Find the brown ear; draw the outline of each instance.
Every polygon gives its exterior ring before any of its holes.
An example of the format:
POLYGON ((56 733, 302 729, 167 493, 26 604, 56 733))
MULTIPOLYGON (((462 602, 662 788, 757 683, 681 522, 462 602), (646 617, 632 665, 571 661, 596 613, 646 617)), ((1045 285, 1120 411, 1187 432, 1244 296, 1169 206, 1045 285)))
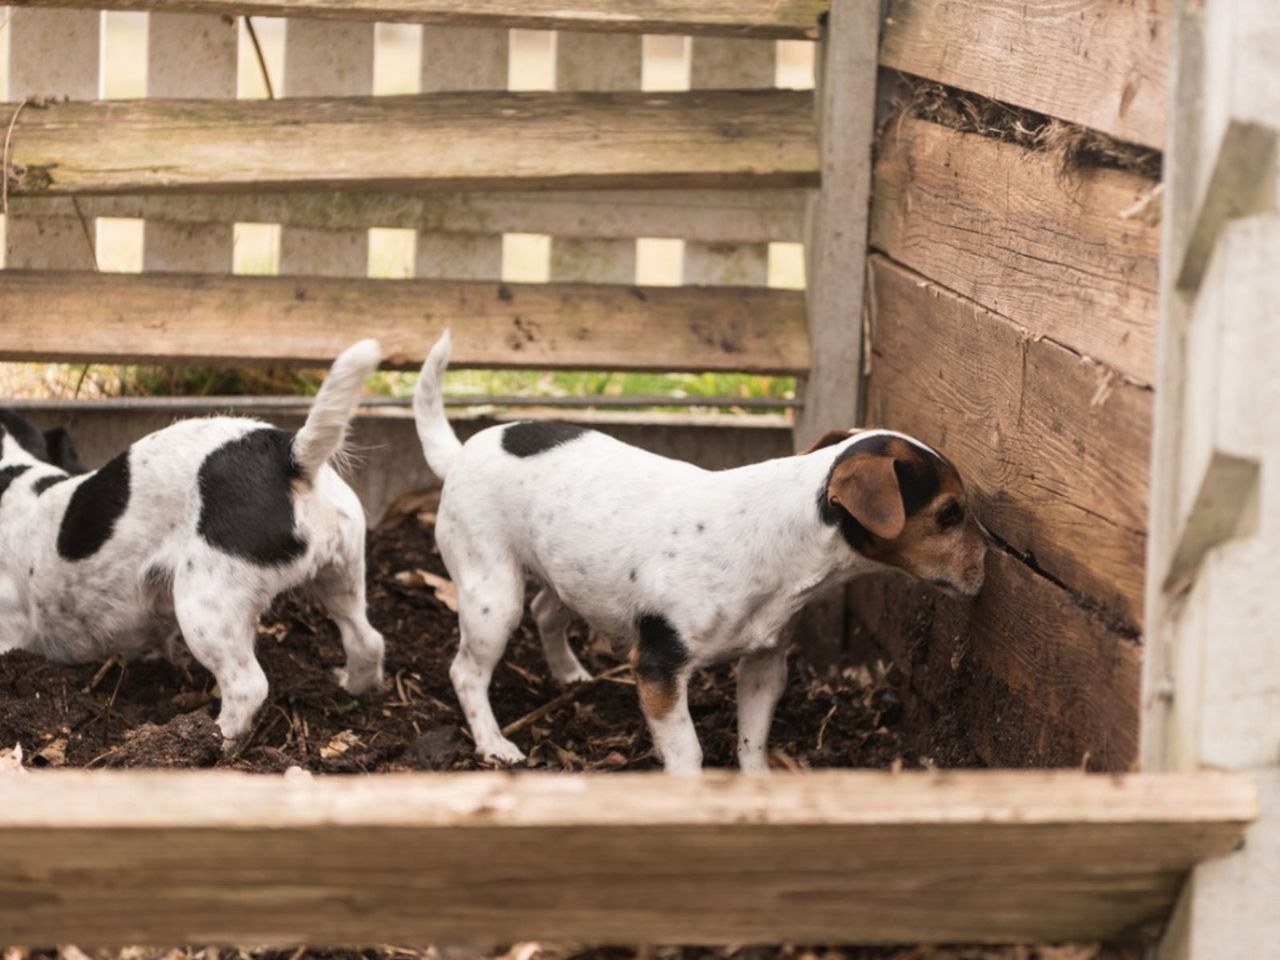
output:
POLYGON ((808 447, 797 454, 802 456, 844 441, 853 435, 853 431, 832 429, 827 431, 808 447))
POLYGON ((859 454, 840 463, 833 472, 828 487, 829 501, 840 505, 872 534, 883 539, 894 539, 902 533, 906 522, 905 511, 892 457, 883 455, 859 454))

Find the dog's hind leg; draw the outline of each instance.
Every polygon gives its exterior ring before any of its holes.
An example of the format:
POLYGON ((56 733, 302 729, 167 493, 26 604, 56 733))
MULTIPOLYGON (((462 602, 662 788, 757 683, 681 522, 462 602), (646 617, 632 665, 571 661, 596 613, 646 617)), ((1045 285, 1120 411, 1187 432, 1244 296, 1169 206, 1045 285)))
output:
POLYGON ((524 760, 524 754, 503 735, 494 715, 488 693, 493 672, 503 656, 511 634, 519 622, 523 606, 524 585, 520 570, 514 566, 494 565, 463 572, 455 580, 458 591, 460 634, 459 650, 450 668, 450 677, 474 738, 476 750, 482 758, 507 763, 516 763, 524 760))
POLYGON ((365 583, 365 566, 362 558, 356 555, 344 562, 331 565, 321 570, 314 582, 312 592, 339 628, 346 657, 346 665, 335 671, 337 681, 348 692, 358 695, 380 686, 383 678, 384 642, 382 635, 368 622, 365 583))
POLYGON ((260 600, 222 578, 205 573, 177 577, 174 586, 174 606, 177 619, 187 646, 195 658, 213 674, 221 693, 221 707, 217 720, 229 752, 250 731, 255 714, 268 697, 268 681, 255 655, 256 625, 263 606, 260 600))
POLYGON ((572 612, 551 589, 543 587, 537 594, 530 605, 536 622, 542 646, 550 671, 557 682, 564 685, 592 680, 592 676, 582 665, 570 647, 568 640, 568 627, 572 618, 572 612))

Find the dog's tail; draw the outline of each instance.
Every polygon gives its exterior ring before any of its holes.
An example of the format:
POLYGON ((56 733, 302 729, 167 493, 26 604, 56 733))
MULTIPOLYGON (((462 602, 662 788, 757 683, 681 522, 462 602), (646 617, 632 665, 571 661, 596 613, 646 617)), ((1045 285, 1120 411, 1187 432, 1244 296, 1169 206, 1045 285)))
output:
POLYGON ((447 329, 429 352, 421 370, 414 397, 414 412, 416 427, 428 466, 441 480, 445 479, 462 446, 445 416, 443 398, 443 376, 451 355, 451 334, 447 329))
POLYGON ((383 354, 377 340, 367 339, 352 345, 336 359, 313 402, 304 425, 294 438, 293 458, 305 477, 314 478, 322 467, 338 454, 344 446, 349 425, 355 413, 363 385, 380 363, 383 354))

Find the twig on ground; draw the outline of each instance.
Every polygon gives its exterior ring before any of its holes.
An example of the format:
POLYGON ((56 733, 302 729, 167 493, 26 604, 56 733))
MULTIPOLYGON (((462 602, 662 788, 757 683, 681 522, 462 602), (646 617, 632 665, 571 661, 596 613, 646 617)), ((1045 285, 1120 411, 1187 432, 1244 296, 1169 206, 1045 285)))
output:
POLYGON ((502 729, 503 736, 508 737, 522 730, 565 705, 575 700, 585 691, 594 687, 601 682, 621 675, 631 669, 629 665, 620 665, 593 678, 589 681, 573 687, 517 720, 502 729))

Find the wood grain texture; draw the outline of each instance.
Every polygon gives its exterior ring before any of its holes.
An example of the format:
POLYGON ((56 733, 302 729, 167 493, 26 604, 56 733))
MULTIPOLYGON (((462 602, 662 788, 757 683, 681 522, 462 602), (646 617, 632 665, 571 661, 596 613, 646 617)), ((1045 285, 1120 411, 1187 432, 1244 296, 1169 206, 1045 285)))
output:
POLYGON ((985 526, 1019 553, 1030 556, 1039 569, 1134 628, 1142 623, 1152 394, 1051 341, 1034 339, 1024 330, 879 256, 872 258, 875 296, 871 371, 867 386, 867 422, 909 432, 944 451, 961 470, 985 526))
POLYGON ((1166 76, 1172 0, 1058 0, 1033 4, 1020 0, 888 0, 879 60, 883 65, 1099 130, 1123 140, 1162 150, 1164 145, 1166 76))
POLYGON ((1145 178, 1120 171, 1096 169, 1062 176, 1053 157, 976 135, 960 133, 925 121, 904 118, 885 129, 874 177, 871 231, 872 245, 945 286, 1043 336, 1047 336, 1143 382, 1153 382, 1159 227, 1120 216, 1156 186, 1145 178))
MULTIPOLYGON (((134 217, 168 221, 213 223, 243 220, 324 229, 373 226, 458 234, 521 232, 593 238, 676 237, 712 242, 802 241, 806 191, 798 189, 761 189, 757 190, 517 191, 449 193, 353 193, 343 192, 272 194, 247 196, 191 195, 181 197, 137 195, 83 197, 78 203, 87 217, 134 217)), ((69 198, 13 197, 10 208, 27 214, 76 216, 69 198)))
POLYGON ((205 275, 125 275, 4 271, 0 278, 0 358, 124 362, 287 362, 326 365, 345 347, 360 337, 379 337, 390 366, 416 368, 445 325, 453 328, 456 366, 630 370, 724 370, 787 374, 803 373, 810 362, 802 292, 751 288, 644 288, 605 285, 521 284, 451 281, 390 281, 287 277, 217 277, 205 275))
POLYGON ((58 104, 24 111, 14 130, 12 160, 23 169, 12 195, 179 191, 206 192, 317 188, 514 189, 534 187, 660 187, 805 186, 816 182, 819 173, 810 93, 788 91, 666 93, 474 93, 217 102, 149 100, 58 104))
POLYGON ((945 726, 959 731, 989 765, 1005 767, 1071 767, 1115 771, 1129 770, 1136 760, 1139 731, 1141 647, 1072 595, 998 548, 988 553, 986 585, 975 603, 947 599, 930 587, 902 576, 874 576, 855 581, 850 590, 850 609, 856 641, 871 643, 863 652, 891 659, 909 678, 916 708, 910 726, 945 726))
POLYGON ((214 14, 231 17, 247 15, 419 23, 452 26, 579 30, 639 33, 666 33, 789 39, 815 38, 820 15, 829 7, 829 0, 601 0, 469 0, 464 5, 452 0, 17 0, 15 7, 88 7, 111 10, 155 10, 214 14))
POLYGON ((1164 920, 1191 864, 1231 849, 1257 810, 1249 778, 1219 775, 1091 777, 1075 773, 840 773, 753 778, 722 774, 680 781, 655 775, 569 776, 483 774, 284 779, 227 773, 129 773, 38 774, 0 778, 0 935, 8 942, 228 942, 328 944, 565 938, 601 942, 881 942, 1073 940, 1130 936, 1164 920))

